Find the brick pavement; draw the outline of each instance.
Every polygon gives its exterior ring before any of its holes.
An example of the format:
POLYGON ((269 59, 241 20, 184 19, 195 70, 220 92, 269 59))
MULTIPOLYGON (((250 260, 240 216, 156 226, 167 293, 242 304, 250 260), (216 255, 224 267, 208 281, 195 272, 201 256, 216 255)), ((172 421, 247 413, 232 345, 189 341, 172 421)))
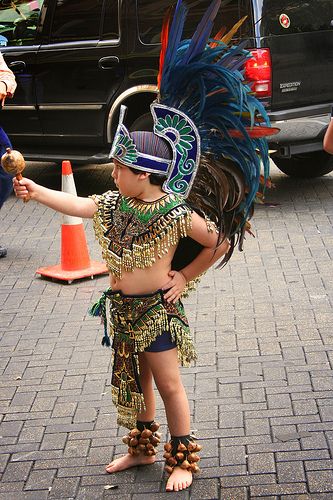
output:
MULTIPOLYGON (((8 258, 0 260, 1 410, 0 498, 7 500, 82 499, 158 500, 166 498, 199 500, 292 499, 333 499, 333 404, 332 261, 333 175, 309 181, 290 180, 273 168, 273 179, 277 187, 267 198, 274 205, 257 207, 254 224, 257 239, 247 238, 244 254, 237 253, 224 271, 209 271, 198 290, 186 302, 199 353, 197 366, 183 371, 190 402, 194 429, 203 446, 202 473, 194 482, 190 492, 166 493, 161 460, 149 468, 127 471, 113 477, 104 474, 104 463, 123 450, 110 399, 110 352, 100 346, 101 330, 97 320, 86 315, 88 306, 108 284, 106 277, 63 285, 34 276, 37 267, 59 262, 60 217, 50 210, 31 202, 26 205, 12 197, 0 213, 0 241, 9 247, 8 258), (118 489, 104 489, 108 484, 119 485, 118 489)), ((107 167, 97 166, 76 168, 76 184, 79 194, 103 191, 109 180, 107 167)), ((60 174, 50 167, 29 165, 28 170, 31 177, 56 188, 60 183, 60 174)), ((99 260, 99 252, 89 221, 86 225, 91 257, 99 260)), ((162 433, 166 438, 166 421, 158 398, 158 418, 162 423, 162 433)))

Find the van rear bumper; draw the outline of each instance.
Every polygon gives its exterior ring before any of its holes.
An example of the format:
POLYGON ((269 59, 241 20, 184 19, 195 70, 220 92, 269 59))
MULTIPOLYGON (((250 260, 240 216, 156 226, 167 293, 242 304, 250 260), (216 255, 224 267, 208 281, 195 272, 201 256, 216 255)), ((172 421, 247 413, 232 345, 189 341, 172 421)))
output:
POLYGON ((269 143, 270 149, 276 150, 278 156, 285 157, 289 157, 296 154, 305 153, 322 149, 322 143, 323 137, 331 117, 331 104, 299 108, 285 111, 268 113, 272 126, 280 129, 279 133, 275 135, 269 143))
POLYGON ((267 112, 272 126, 280 129, 280 132, 272 138, 272 143, 283 145, 301 142, 320 142, 322 139, 330 120, 331 114, 331 104, 309 106, 288 110, 267 112))

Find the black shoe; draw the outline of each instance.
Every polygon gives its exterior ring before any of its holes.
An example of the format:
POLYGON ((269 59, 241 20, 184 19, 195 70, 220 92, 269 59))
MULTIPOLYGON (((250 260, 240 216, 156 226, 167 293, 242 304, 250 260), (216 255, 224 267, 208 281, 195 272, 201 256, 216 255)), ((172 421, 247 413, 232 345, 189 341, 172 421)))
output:
POLYGON ((0 258, 6 257, 7 253, 7 249, 1 246, 0 247, 0 258))

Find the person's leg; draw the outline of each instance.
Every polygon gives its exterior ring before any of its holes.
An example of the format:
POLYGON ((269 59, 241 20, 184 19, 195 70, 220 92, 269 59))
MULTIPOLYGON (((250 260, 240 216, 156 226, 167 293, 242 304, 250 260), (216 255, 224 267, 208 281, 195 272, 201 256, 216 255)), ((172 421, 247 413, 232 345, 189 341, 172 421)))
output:
MULTIPOLYGON (((144 397, 146 409, 144 412, 138 414, 137 420, 143 422, 150 422, 154 420, 156 407, 153 386, 153 379, 151 370, 147 363, 145 362, 143 353, 139 354, 140 382, 144 397)), ((106 466, 106 471, 109 473, 114 473, 137 465, 150 464, 154 463, 155 459, 155 456, 147 456, 141 452, 139 455, 132 455, 128 453, 127 454, 114 460, 106 466)))
MULTIPOLYGON (((12 177, 4 171, 0 164, 0 210, 3 204, 9 196, 13 188, 12 183, 12 177)), ((6 256, 7 252, 6 248, 0 245, 0 258, 6 256)))
POLYGON ((7 173, 3 170, 2 166, 0 164, 0 208, 1 208, 3 204, 12 192, 13 188, 12 180, 12 176, 7 173))
MULTIPOLYGON (((168 425, 171 436, 189 436, 190 432, 190 413, 188 399, 180 375, 177 348, 160 352, 145 352, 144 354, 152 372, 157 388, 164 402, 168 425)), ((188 470, 175 466, 167 482, 166 491, 178 491, 187 488, 192 482, 192 473, 188 470)))

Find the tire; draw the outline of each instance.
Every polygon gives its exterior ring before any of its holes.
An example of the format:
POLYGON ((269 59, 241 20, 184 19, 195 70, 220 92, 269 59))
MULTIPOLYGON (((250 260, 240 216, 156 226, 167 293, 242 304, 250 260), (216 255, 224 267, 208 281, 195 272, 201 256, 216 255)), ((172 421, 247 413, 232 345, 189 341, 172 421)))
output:
POLYGON ((306 153, 293 156, 289 159, 272 156, 273 161, 280 170, 288 176, 302 178, 312 178, 322 176, 329 173, 333 170, 333 156, 323 151, 313 151, 315 152, 306 153))
POLYGON ((130 132, 137 131, 152 131, 153 129, 153 119, 151 113, 145 113, 137 118, 132 124, 130 127, 130 132))

